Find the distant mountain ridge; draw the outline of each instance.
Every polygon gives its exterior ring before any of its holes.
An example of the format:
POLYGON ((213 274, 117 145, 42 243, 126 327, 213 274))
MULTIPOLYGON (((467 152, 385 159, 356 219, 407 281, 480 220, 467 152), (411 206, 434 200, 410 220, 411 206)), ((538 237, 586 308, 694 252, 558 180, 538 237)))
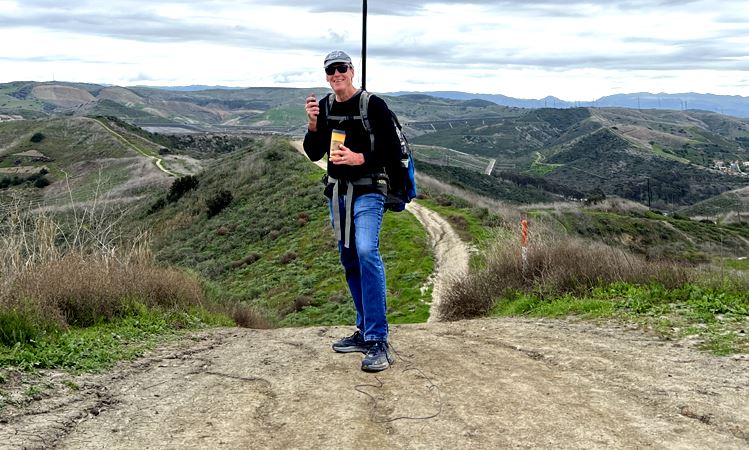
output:
POLYGON ((193 92, 209 90, 237 90, 246 89, 243 87, 237 87, 218 85, 199 85, 177 86, 161 86, 141 85, 136 86, 131 86, 136 88, 138 87, 164 90, 171 91, 193 92))
POLYGON ((520 99, 497 94, 491 94, 469 93, 457 91, 431 91, 427 92, 405 91, 399 91, 386 94, 394 96, 412 95, 417 94, 459 100, 479 99, 493 102, 499 105, 512 107, 529 108, 613 107, 619 107, 637 109, 694 110, 702 110, 716 112, 737 117, 749 117, 749 97, 710 94, 688 93, 678 93, 674 94, 660 93, 655 94, 646 92, 619 94, 602 97, 593 101, 567 101, 551 96, 540 99, 520 99))

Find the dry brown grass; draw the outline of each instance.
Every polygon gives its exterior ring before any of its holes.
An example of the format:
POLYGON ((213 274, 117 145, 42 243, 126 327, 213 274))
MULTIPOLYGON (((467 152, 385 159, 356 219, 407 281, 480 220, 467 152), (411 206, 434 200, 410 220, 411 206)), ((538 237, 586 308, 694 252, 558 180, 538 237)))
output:
POLYGON ((205 295, 200 282, 193 276, 179 270, 158 265, 151 253, 147 235, 143 234, 130 241, 124 241, 116 232, 116 222, 89 211, 77 213, 73 227, 66 233, 49 215, 33 214, 18 207, 0 225, 0 314, 20 314, 42 327, 66 328, 71 325, 86 326, 121 315, 135 304, 181 309, 205 304, 205 295))
POLYGON ((268 329, 272 328, 272 324, 253 307, 245 304, 238 303, 230 306, 227 306, 229 314, 238 326, 246 328, 259 329, 268 329))
POLYGON ((513 292, 523 292, 546 298, 568 294, 583 295, 593 288, 616 282, 643 283, 657 282, 667 287, 676 287, 690 280, 695 275, 692 269, 672 263, 647 261, 643 258, 623 250, 598 243, 571 237, 550 234, 545 236, 535 236, 528 250, 525 264, 523 263, 519 242, 503 240, 498 241, 490 252, 485 270, 472 273, 454 283, 446 294, 441 307, 441 312, 446 319, 453 320, 481 316, 490 310, 497 300, 513 292))
POLYGON ((58 259, 42 263, 16 277, 5 297, 6 304, 19 306, 31 302, 40 313, 64 327, 68 325, 87 326, 122 315, 135 303, 151 307, 178 308, 203 305, 205 300, 203 290, 197 279, 177 269, 160 267, 153 261, 122 262, 93 255, 69 253, 58 259))

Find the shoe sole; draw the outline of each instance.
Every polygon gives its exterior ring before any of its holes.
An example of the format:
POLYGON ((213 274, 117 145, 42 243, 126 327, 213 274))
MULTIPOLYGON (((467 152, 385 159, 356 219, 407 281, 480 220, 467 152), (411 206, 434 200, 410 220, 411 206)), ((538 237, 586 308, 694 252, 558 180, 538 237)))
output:
POLYGON ((377 372, 382 371, 387 369, 391 366, 393 362, 392 360, 388 360, 387 362, 377 365, 362 365, 361 369, 366 372, 377 372))
POLYGON ((349 347, 332 347, 332 348, 335 352, 342 353, 360 352, 365 354, 368 352, 369 348, 365 348, 356 346, 351 346, 349 347))

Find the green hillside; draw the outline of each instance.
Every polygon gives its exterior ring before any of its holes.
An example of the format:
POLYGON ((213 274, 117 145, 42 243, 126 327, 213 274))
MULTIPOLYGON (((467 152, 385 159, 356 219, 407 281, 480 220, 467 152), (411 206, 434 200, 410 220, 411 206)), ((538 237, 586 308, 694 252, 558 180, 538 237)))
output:
MULTIPOLYGON (((482 100, 453 100, 422 95, 387 97, 388 104, 397 113, 422 157, 435 164, 465 166, 462 160, 473 155, 480 161, 496 160, 496 170, 543 179, 569 193, 579 193, 580 197, 619 196, 665 210, 692 205, 746 185, 749 160, 749 121, 704 111, 678 111, 617 108, 524 109, 504 107, 482 100)), ((271 132, 297 136, 304 133, 303 100, 311 91, 321 98, 330 91, 326 88, 301 89, 255 88, 229 90, 173 91, 144 87, 109 87, 79 83, 49 83, 15 82, 0 85, 0 114, 32 116, 114 116, 128 123, 158 128, 163 125, 180 124, 193 132, 210 131, 216 134, 271 132)), ((163 136, 141 136, 145 139, 187 153, 187 146, 163 136)), ((717 206, 726 203, 716 199, 717 206)), ((534 186, 544 189, 538 181, 534 186)))
MULTIPOLYGON (((210 280, 216 297, 227 302, 238 302, 255 306, 273 323, 281 325, 338 324, 352 323, 354 315, 330 227, 326 203, 320 182, 322 171, 297 152, 284 139, 269 139, 221 159, 198 176, 199 186, 175 202, 166 204, 150 215, 143 211, 145 227, 152 229, 157 256, 165 262, 194 270, 210 280), (206 204, 221 196, 230 193, 231 201, 220 213, 208 218, 206 204)), ((430 290, 420 291, 434 266, 425 231, 410 213, 386 213, 383 227, 381 248, 388 280, 389 319, 394 323, 424 321, 428 316, 430 290)))
POLYGON ((749 253, 749 224, 738 224, 722 225, 692 220, 683 216, 668 216, 648 211, 589 208, 560 208, 550 209, 537 208, 527 211, 528 217, 567 235, 600 241, 607 244, 625 248, 651 259, 665 259, 686 262, 705 262, 745 256, 749 253))
POLYGON ((749 178, 739 173, 718 170, 718 162, 749 161, 749 121, 703 112, 645 111, 609 108, 605 109, 576 108, 572 109, 544 109, 524 111, 520 116, 487 119, 480 121, 456 121, 420 127, 427 132, 412 139, 417 144, 437 146, 497 160, 497 164, 512 167, 514 172, 544 177, 554 183, 589 196, 597 192, 618 196, 666 209, 674 205, 688 205, 746 185, 749 178))
POLYGON ((69 203, 71 197, 76 201, 86 201, 98 197, 108 197, 110 193, 120 198, 146 191, 158 186, 164 186, 168 178, 135 149, 109 131, 98 121, 83 117, 12 121, 0 123, 0 181, 17 177, 22 179, 42 173, 50 185, 39 188, 29 188, 28 183, 4 187, 0 192, 13 190, 17 196, 38 205, 51 206, 69 203))
POLYGON ((416 165, 419 173, 424 173, 449 184, 474 192, 480 195, 517 204, 544 202, 549 202, 559 197, 548 192, 528 184, 522 185, 510 180, 502 179, 499 175, 487 176, 474 170, 453 166, 431 164, 425 161, 417 161, 416 165))

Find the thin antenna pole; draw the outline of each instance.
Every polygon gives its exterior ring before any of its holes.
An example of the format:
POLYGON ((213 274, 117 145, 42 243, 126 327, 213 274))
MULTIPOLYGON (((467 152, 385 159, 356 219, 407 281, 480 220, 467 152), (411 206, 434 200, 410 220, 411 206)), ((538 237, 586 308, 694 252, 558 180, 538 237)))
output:
POLYGON ((361 82, 361 86, 362 90, 366 90, 366 56, 367 42, 366 38, 367 34, 367 0, 363 0, 363 11, 362 44, 362 63, 361 82))

